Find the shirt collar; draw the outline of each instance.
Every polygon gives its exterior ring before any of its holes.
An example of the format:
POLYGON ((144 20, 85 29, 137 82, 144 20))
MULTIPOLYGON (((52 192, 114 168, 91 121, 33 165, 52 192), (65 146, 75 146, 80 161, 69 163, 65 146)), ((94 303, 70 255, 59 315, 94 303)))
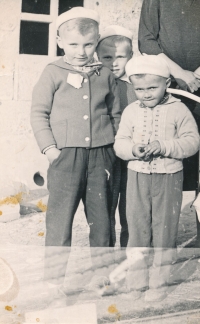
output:
POLYGON ((99 70, 102 66, 102 63, 98 61, 94 58, 92 58, 92 60, 86 65, 82 66, 78 66, 70 64, 67 60, 66 55, 64 55, 63 58, 64 62, 70 65, 71 66, 76 70, 80 72, 88 73, 89 72, 93 71, 97 73, 99 76, 99 70))
POLYGON ((125 73, 123 76, 119 78, 119 79, 128 83, 131 84, 130 80, 129 79, 125 73))
MULTIPOLYGON (((174 102, 180 102, 181 100, 177 98, 173 97, 170 93, 167 95, 167 99, 165 96, 163 99, 160 103, 160 104, 157 105, 157 107, 160 106, 170 104, 174 102)), ((146 106, 142 104, 138 99, 137 101, 134 102, 137 103, 139 105, 140 105, 141 108, 145 108, 146 106)))

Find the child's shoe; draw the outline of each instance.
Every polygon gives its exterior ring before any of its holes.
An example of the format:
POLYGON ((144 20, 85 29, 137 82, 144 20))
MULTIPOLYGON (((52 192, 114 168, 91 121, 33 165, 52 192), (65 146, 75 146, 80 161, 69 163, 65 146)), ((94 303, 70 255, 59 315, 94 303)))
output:
POLYGON ((90 283, 86 286, 86 290, 91 291, 97 292, 100 295, 102 295, 102 291, 108 287, 109 287, 110 283, 109 278, 105 276, 94 275, 91 280, 90 283))
POLYGON ((166 287, 163 287, 155 289, 150 289, 145 292, 145 302, 157 302, 161 301, 167 297, 167 294, 166 287))
POLYGON ((130 297, 131 301, 134 301, 140 299, 142 296, 142 291, 140 290, 133 290, 132 292, 131 290, 130 297))
POLYGON ((52 285, 50 288, 48 285, 49 300, 50 304, 49 302, 48 308, 59 308, 66 307, 67 305, 67 297, 62 287, 63 286, 57 285, 52 285))

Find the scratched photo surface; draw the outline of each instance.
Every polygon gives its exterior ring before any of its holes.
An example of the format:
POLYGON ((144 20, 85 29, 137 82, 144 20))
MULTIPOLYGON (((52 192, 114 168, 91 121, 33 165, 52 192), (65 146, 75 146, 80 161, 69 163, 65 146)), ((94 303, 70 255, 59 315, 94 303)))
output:
MULTIPOLYGON (((30 121, 30 115, 33 89, 46 65, 59 59, 63 54, 56 41, 56 17, 73 7, 81 6, 98 11, 100 18, 100 32, 109 25, 120 25, 130 30, 133 35, 133 54, 139 56, 138 41, 139 21, 143 0, 0 0, 0 144, 1 149, 0 166, 0 324, 45 323, 81 324, 110 323, 180 323, 195 324, 200 323, 200 228, 197 216, 200 204, 198 199, 194 202, 198 194, 198 153, 195 161, 187 164, 187 175, 184 186, 183 197, 177 237, 177 249, 166 249, 149 247, 125 248, 120 240, 121 230, 119 211, 117 206, 112 230, 115 243, 114 247, 90 247, 89 237, 91 224, 87 222, 82 200, 75 214, 72 229, 72 247, 49 246, 45 248, 46 214, 49 195, 47 187, 47 171, 49 167, 47 156, 41 153, 34 136, 30 121), (146 297, 147 286, 140 294, 133 294, 131 284, 139 285, 144 279, 148 281, 148 272, 154 278, 155 286, 159 276, 168 276, 169 280, 164 300, 154 301, 146 297), (63 283, 59 298, 54 287, 46 284, 44 280, 45 271, 51 278, 54 286, 54 278, 63 283), (65 273, 64 279, 57 274, 65 273)), ((192 100, 197 124, 200 117, 199 89, 192 100)), ((175 0, 185 6, 189 4, 191 11, 193 5, 197 5, 198 18, 200 14, 199 0, 175 0)), ((185 20, 185 24, 188 28, 188 39, 192 39, 190 26, 195 22, 185 20)), ((171 0, 168 8, 176 20, 176 13, 171 0)), ((191 44, 188 50, 190 56, 198 46, 191 44)), ((156 5, 166 0, 148 0, 156 5)), ((180 57, 185 44, 180 43, 180 57)), ((177 30, 172 30, 170 38, 174 32, 177 38, 177 30)), ((196 29, 200 31, 200 22, 196 29)))

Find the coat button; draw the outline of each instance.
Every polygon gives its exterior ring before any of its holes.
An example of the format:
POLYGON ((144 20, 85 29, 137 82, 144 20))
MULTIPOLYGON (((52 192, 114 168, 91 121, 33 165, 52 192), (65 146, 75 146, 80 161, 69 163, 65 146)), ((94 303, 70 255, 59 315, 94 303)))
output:
POLYGON ((85 139, 86 142, 90 141, 90 139, 91 138, 87 137, 85 139))
POLYGON ((87 83, 89 81, 86 79, 84 79, 84 83, 87 83))
POLYGON ((88 97, 89 96, 85 95, 84 94, 83 99, 88 99, 88 97))
POLYGON ((89 118, 88 115, 84 115, 83 118, 85 120, 87 120, 89 118))

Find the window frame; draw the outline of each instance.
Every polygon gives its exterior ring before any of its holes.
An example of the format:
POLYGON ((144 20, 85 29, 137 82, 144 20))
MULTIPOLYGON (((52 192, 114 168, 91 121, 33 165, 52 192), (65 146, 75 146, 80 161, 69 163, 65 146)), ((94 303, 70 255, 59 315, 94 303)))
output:
MULTIPOLYGON (((21 12, 20 18, 20 22, 23 21, 36 22, 45 23, 49 24, 48 46, 48 55, 46 56, 57 56, 57 45, 56 38, 57 34, 56 25, 56 18, 58 17, 59 1, 60 0, 50 0, 50 13, 49 15, 45 14, 37 14, 21 12)), ((36 55, 34 54, 28 54, 31 55, 36 55)))

